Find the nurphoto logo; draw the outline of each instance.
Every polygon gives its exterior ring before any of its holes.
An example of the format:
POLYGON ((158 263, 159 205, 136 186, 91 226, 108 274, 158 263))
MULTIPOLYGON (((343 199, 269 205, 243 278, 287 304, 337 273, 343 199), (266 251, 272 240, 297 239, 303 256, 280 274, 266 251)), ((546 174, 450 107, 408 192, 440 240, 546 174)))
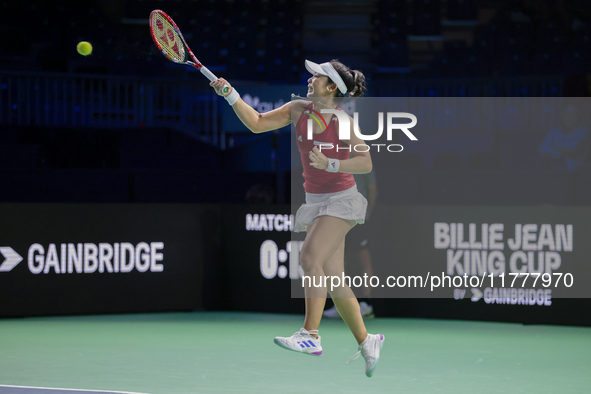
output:
MULTIPOLYGON (((417 119, 415 115, 405 112, 378 112, 378 131, 374 134, 366 135, 362 134, 359 128, 359 112, 353 112, 354 128, 353 130, 356 136, 365 141, 374 141, 381 137, 385 128, 387 140, 392 142, 394 130, 401 130, 411 141, 418 141, 417 137, 409 130, 417 125, 417 119), (403 118, 411 121, 408 123, 394 123, 394 119, 401 119, 403 118), (384 117, 386 120, 386 127, 384 127, 384 117)), ((349 140, 351 137, 351 129, 350 116, 344 111, 340 109, 321 109, 319 114, 316 110, 311 110, 307 125, 307 138, 313 141, 313 118, 320 125, 319 117, 327 126, 320 114, 331 114, 337 117, 339 124, 339 140, 349 140)), ((399 144, 374 144, 362 144, 345 147, 336 147, 337 151, 345 149, 360 152, 367 152, 374 146, 379 153, 381 147, 385 147, 390 152, 402 152, 403 146, 399 144)), ((319 146, 319 150, 335 148, 332 143, 327 143, 319 146)))

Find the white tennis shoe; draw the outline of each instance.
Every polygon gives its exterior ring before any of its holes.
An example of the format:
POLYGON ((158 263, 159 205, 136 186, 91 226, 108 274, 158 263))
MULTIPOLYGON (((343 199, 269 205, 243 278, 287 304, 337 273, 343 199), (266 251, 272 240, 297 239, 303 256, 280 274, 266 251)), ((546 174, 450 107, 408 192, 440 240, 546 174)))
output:
POLYGON ((368 334, 367 338, 360 344, 358 348, 358 352, 347 361, 347 364, 349 364, 356 360, 361 354, 365 360, 365 372, 367 377, 372 377, 375 370, 380 356, 380 352, 384 342, 385 338, 383 334, 368 334))
POLYGON ((312 334, 317 334, 317 331, 308 331, 302 328, 290 337, 274 337, 274 343, 285 349, 309 355, 319 356, 322 354, 321 337, 315 338, 312 334))

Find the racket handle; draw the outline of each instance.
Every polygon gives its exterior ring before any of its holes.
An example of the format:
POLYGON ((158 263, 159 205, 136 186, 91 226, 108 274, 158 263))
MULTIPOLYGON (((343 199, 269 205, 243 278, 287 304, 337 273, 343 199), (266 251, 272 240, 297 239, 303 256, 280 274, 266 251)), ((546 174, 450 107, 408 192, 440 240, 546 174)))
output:
POLYGON ((205 76, 212 82, 218 79, 211 71, 204 66, 203 66, 199 68, 199 69, 204 76, 205 76))
MULTIPOLYGON (((204 66, 203 66, 199 68, 199 69, 204 76, 205 76, 212 82, 218 79, 211 71, 204 66)), ((229 89, 229 86, 225 86, 222 90, 222 93, 227 93, 229 89)))

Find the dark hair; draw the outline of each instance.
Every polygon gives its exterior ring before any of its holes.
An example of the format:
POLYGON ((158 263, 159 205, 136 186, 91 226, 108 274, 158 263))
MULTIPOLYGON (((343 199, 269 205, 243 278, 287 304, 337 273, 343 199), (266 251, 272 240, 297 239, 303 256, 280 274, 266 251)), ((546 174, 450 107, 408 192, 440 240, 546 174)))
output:
MULTIPOLYGON (((366 86, 365 77, 361 71, 357 70, 353 70, 337 60, 335 59, 330 61, 331 64, 342 78, 347 88, 350 97, 358 97, 363 95, 366 90, 366 86)), ((336 94, 337 97, 343 97, 343 95, 339 89, 337 89, 336 94)), ((334 83, 329 76, 329 82, 334 83)))

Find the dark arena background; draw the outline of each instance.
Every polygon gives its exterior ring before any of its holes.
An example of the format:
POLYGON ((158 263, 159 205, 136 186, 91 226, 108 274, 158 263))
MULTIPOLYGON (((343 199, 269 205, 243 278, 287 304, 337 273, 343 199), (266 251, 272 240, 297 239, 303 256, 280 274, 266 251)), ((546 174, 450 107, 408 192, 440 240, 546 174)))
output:
MULTIPOLYGON (((591 381, 591 303, 588 291, 591 233, 591 4, 588 0, 325 0, 132 0, 28 1, 0 0, 0 283, 0 393, 138 393, 161 394, 218 393, 590 393, 591 381), (196 68, 167 61, 151 40, 148 17, 157 8, 174 18, 192 51, 213 73, 228 80, 247 104, 263 114, 307 93, 306 59, 322 64, 334 58, 366 75, 367 96, 409 103, 479 103, 487 122, 466 127, 445 127, 445 118, 431 118, 432 128, 418 129, 428 116, 417 115, 416 143, 396 134, 402 152, 372 155, 377 195, 374 213, 365 228, 376 274, 411 273, 414 262, 426 262, 449 275, 460 275, 493 255, 495 230, 507 233, 501 258, 527 272, 561 273, 562 285, 584 290, 561 297, 561 286, 513 289, 507 284, 449 286, 444 297, 357 295, 372 307, 375 318, 364 316, 368 331, 387 336, 375 376, 365 378, 362 360, 345 365, 358 346, 341 317, 322 319, 323 357, 313 358, 286 352, 272 343, 275 336, 289 336, 303 325, 304 300, 292 295, 292 283, 299 283, 299 238, 292 233, 294 209, 303 197, 300 159, 289 127, 260 134, 251 133, 196 68), (92 44, 92 53, 85 57, 75 50, 82 40, 92 44)), ((351 275, 363 274, 352 250, 345 255, 351 275)))

